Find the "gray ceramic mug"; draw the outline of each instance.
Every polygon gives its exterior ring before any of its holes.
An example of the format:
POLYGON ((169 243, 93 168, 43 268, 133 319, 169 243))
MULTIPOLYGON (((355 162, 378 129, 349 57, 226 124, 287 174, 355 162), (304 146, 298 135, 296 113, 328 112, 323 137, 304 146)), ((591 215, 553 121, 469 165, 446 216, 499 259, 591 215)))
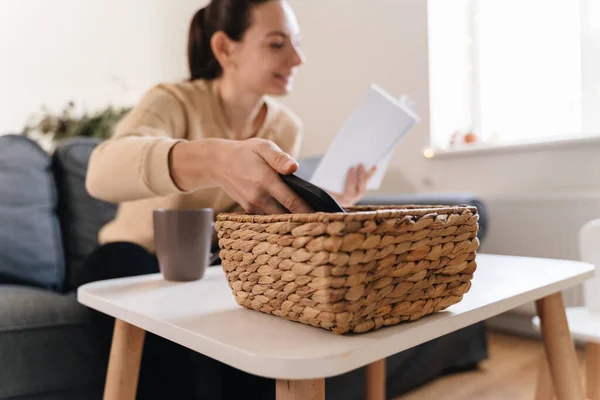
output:
POLYGON ((172 281, 194 281, 202 278, 209 263, 211 244, 214 228, 213 211, 210 207, 202 209, 158 209, 153 211, 154 236, 156 255, 158 259, 160 270, 165 280, 172 281))

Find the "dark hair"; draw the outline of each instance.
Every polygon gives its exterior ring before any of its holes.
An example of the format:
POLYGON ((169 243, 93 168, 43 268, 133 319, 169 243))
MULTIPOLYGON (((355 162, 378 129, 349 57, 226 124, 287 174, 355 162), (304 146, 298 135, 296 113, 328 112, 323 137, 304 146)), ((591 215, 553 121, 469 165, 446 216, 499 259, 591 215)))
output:
POLYGON ((212 0, 207 6, 196 12, 191 22, 188 39, 188 63, 191 80, 200 79, 213 80, 221 75, 222 69, 213 52, 210 45, 211 36, 216 32, 222 31, 231 39, 239 42, 251 24, 251 10, 253 6, 267 2, 272 0, 212 0))

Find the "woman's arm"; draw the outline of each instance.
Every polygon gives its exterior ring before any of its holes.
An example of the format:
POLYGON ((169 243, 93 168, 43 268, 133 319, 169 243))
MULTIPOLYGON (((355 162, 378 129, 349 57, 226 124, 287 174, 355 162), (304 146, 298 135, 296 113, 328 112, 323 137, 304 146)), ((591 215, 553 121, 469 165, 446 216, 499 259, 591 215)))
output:
POLYGON ((191 191, 210 186, 219 186, 246 211, 253 214, 283 214, 289 211, 295 213, 308 213, 314 211, 282 181, 278 174, 293 174, 298 168, 298 163, 288 154, 272 141, 263 139, 252 139, 240 141, 220 139, 205 139, 178 144, 173 148, 171 160, 171 172, 176 185, 184 191, 191 191))
POLYGON ((169 162, 169 154, 176 143, 185 141, 186 129, 186 120, 183 107, 171 93, 160 87, 155 87, 149 91, 135 108, 131 110, 117 126, 112 138, 100 144, 93 152, 90 158, 86 179, 86 188, 93 197, 112 202, 128 201, 157 196, 164 196, 181 192, 170 177, 169 162))
POLYGON ((93 197, 116 203, 152 197, 186 193, 209 187, 220 187, 248 212, 258 214, 271 214, 288 212, 312 212, 311 208, 302 200, 280 179, 278 174, 288 174, 296 171, 299 164, 290 156, 270 140, 254 139, 240 141, 220 139, 210 139, 186 140, 187 125, 184 108, 175 97, 165 90, 158 88, 149 92, 135 109, 130 112, 117 127, 114 137, 98 146, 91 155, 86 180, 86 188, 93 197))

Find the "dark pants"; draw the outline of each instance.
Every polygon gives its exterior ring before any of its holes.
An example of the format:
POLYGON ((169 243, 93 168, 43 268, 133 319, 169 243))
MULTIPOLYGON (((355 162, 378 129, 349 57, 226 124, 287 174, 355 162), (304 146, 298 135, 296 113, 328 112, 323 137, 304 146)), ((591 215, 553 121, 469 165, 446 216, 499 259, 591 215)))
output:
MULTIPOLYGON (((223 400, 245 398, 270 400, 275 399, 275 380, 255 376, 241 371, 147 332, 143 352, 137 399, 164 399, 223 400)), ((484 324, 480 323, 434 340, 390 357, 386 360, 387 368, 387 396, 397 396, 448 372, 473 368, 481 360, 487 358, 487 347, 484 324)), ((143 248, 131 243, 111 243, 98 248, 88 259, 84 270, 87 274, 81 284, 99 280, 155 273, 159 271, 157 259, 143 248)), ((326 380, 327 400, 348 399, 346 400, 362 399, 364 391, 364 368, 326 380)), ((98 335, 98 341, 104 353, 108 355, 115 319, 94 311, 92 322, 98 335)))

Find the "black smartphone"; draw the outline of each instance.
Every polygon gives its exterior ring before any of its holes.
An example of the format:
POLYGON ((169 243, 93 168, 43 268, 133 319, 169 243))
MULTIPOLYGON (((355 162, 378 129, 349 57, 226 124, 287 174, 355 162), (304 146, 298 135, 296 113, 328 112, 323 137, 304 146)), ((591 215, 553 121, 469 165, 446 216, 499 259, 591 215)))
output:
POLYGON ((346 213, 344 209, 329 193, 317 186, 312 184, 293 174, 286 175, 280 174, 281 179, 305 201, 309 205, 317 212, 340 213, 346 213))

